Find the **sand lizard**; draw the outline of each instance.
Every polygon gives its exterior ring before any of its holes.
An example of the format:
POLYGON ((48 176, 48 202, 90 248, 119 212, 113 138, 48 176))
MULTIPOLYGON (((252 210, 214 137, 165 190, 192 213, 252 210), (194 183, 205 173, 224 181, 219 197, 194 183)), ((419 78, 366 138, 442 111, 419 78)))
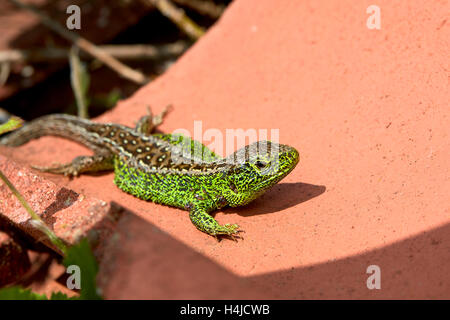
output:
POLYGON ((294 169, 299 160, 299 153, 295 148, 285 145, 264 141, 253 143, 239 150, 225 158, 221 158, 199 142, 179 135, 152 133, 157 126, 161 123, 167 109, 154 118, 150 112, 139 120, 135 128, 111 123, 98 123, 69 115, 57 114, 40 117, 28 123, 23 127, 0 139, 0 144, 8 146, 18 146, 36 138, 47 135, 60 136, 80 143, 93 150, 94 156, 78 156, 70 163, 54 167, 34 167, 42 171, 73 176, 85 173, 107 170, 115 170, 114 182, 120 189, 141 199, 176 207, 189 211, 189 216, 193 224, 201 231, 213 236, 223 235, 230 236, 234 239, 241 230, 237 224, 220 225, 209 213, 226 206, 234 207, 244 205, 257 198, 269 188, 277 183, 294 169))

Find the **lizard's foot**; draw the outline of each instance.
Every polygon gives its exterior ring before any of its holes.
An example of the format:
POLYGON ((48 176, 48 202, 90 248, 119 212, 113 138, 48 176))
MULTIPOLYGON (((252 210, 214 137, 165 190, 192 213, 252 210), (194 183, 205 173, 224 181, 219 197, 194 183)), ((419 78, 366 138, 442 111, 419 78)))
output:
POLYGON ((242 232, 237 224, 229 224, 221 225, 212 217, 205 211, 198 208, 191 211, 189 216, 192 222, 199 230, 208 234, 214 237, 218 240, 218 236, 226 236, 230 237, 237 242, 237 238, 241 238, 238 233, 242 232))
POLYGON ((71 163, 50 167, 31 166, 31 167, 40 171, 57 174, 62 174, 66 176, 72 177, 76 177, 81 173, 91 172, 95 172, 113 169, 113 159, 111 155, 96 155, 92 156, 80 156, 75 158, 71 163))
POLYGON ((79 175, 79 171, 75 168, 73 167, 71 163, 62 165, 50 167, 44 167, 31 165, 32 168, 40 171, 43 172, 51 173, 56 174, 63 174, 70 177, 75 177, 79 175))
POLYGON ((164 118, 168 112, 172 110, 172 105, 165 106, 161 113, 155 116, 152 113, 150 106, 147 106, 147 115, 144 116, 140 118, 136 125, 135 130, 140 133, 142 134, 149 135, 161 124, 162 124, 164 118))
MULTIPOLYGON (((161 113, 153 117, 152 117, 151 121, 155 128, 159 125, 162 124, 164 118, 167 114, 169 112, 173 109, 173 107, 170 103, 169 105, 165 106, 161 112, 161 113)), ((149 106, 148 109, 149 116, 151 116, 151 111, 149 106)))
POLYGON ((226 224, 223 226, 219 225, 220 228, 217 228, 212 235, 218 240, 217 236, 227 236, 231 237, 236 242, 238 238, 242 239, 244 238, 238 234, 243 232, 245 232, 244 231, 240 229, 239 225, 235 224, 226 224))

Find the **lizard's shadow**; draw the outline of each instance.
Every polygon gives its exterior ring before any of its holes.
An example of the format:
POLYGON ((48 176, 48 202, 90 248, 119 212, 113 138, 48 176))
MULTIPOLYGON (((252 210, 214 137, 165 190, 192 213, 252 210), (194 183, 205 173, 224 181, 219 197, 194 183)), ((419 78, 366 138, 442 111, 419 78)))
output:
POLYGON ((71 206, 79 198, 79 194, 72 190, 62 187, 56 195, 56 200, 45 209, 44 212, 43 218, 47 224, 53 225, 56 221, 55 214, 62 210, 71 206))
POLYGON ((229 207, 223 210, 224 213, 236 213, 242 216, 250 216, 271 213, 281 211, 288 208, 309 200, 320 195, 325 192, 326 187, 321 185, 316 185, 298 182, 296 183, 282 183, 274 186, 259 198, 245 206, 241 207, 229 207))

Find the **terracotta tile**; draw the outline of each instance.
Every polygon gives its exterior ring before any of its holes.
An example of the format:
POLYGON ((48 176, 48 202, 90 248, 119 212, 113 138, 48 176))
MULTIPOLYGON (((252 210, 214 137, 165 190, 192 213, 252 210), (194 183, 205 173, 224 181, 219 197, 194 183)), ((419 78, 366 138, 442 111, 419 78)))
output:
POLYGON ((123 215, 119 222, 115 233, 110 239, 105 251, 106 253, 100 265, 98 283, 104 297, 108 299, 261 299, 273 297, 269 291, 260 291, 254 288, 249 281, 240 277, 225 269, 198 252, 176 240, 158 228, 132 213, 128 213, 123 215))
MULTIPOLYGON (((30 170, 30 169, 0 155, 0 169, 23 196, 31 207, 54 232, 57 236, 70 245, 75 243, 80 239, 87 236, 91 241, 96 255, 100 258, 102 254, 102 238, 107 237, 112 231, 121 209, 104 201, 83 195, 49 181, 30 170)), ((2 218, 32 237, 37 241, 41 241, 54 250, 58 251, 39 230, 30 223, 31 219, 28 213, 4 183, 0 183, 0 214, 2 218)))
MULTIPOLYGON (((194 133, 194 120, 202 120, 203 132, 210 128, 219 129, 225 137, 225 129, 279 129, 279 142, 294 146, 300 151, 301 161, 289 177, 248 207, 222 210, 215 215, 219 223, 238 223, 246 232, 244 241, 224 241, 220 243, 196 230, 190 223, 187 212, 142 201, 122 192, 112 184, 112 174, 81 177, 70 181, 62 177, 44 175, 48 179, 86 196, 117 202, 170 236, 199 254, 220 269, 250 281, 262 291, 270 290, 281 298, 405 298, 450 297, 449 274, 444 269, 449 260, 449 180, 448 160, 450 156, 448 122, 450 116, 448 83, 450 24, 446 22, 449 3, 416 1, 401 2, 381 1, 377 3, 381 10, 381 30, 369 30, 366 26, 368 3, 336 0, 291 2, 282 6, 270 0, 252 1, 237 0, 232 3, 218 23, 160 78, 146 86, 99 120, 119 122, 130 126, 143 114, 148 103, 157 112, 170 102, 175 108, 160 128, 167 133, 182 127, 194 133), (382 276, 381 290, 373 291, 366 288, 366 268, 371 265, 379 265, 382 276)), ((85 152, 74 144, 54 138, 44 138, 12 151, 9 156, 24 163, 42 164, 70 159, 85 152)), ((161 258, 146 257, 141 245, 127 246, 139 272, 132 276, 133 261, 119 264, 118 270, 125 270, 120 280, 136 284, 146 266, 139 261, 167 262, 177 258, 161 243, 161 258)), ((148 267, 149 283, 154 284, 155 297, 191 291, 184 277, 175 279, 178 284, 163 292, 164 280, 157 285, 157 276, 168 277, 168 266, 156 274, 148 267)), ((128 283, 111 281, 105 292, 110 297, 130 298, 120 292, 128 283)), ((148 297, 151 288, 142 288, 135 296, 148 297)), ((39 194, 46 196, 46 187, 43 183, 39 194)))

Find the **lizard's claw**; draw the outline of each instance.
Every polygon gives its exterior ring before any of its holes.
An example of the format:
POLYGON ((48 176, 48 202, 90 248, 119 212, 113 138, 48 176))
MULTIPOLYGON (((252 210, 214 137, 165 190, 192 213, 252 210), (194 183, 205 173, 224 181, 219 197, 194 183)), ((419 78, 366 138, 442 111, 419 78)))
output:
POLYGON ((217 235, 229 236, 230 237, 235 241, 237 241, 237 239, 242 239, 244 238, 238 234, 245 231, 238 229, 240 228, 239 225, 235 224, 224 224, 226 225, 220 227, 220 229, 216 230, 214 235, 216 238, 217 240, 217 235))
POLYGON ((135 129, 137 132, 142 134, 149 135, 161 124, 162 124, 164 118, 168 112, 172 110, 172 105, 169 105, 164 108, 161 112, 161 113, 157 115, 153 115, 150 106, 147 105, 147 115, 144 116, 140 118, 136 124, 135 129))
MULTIPOLYGON (((167 114, 169 112, 172 110, 173 110, 173 106, 170 104, 166 106, 165 106, 161 112, 161 113, 157 115, 152 117, 150 117, 153 125, 155 127, 160 126, 158 125, 162 124, 164 118, 167 114)), ((151 111, 149 105, 148 108, 148 114, 151 116, 151 111)))

